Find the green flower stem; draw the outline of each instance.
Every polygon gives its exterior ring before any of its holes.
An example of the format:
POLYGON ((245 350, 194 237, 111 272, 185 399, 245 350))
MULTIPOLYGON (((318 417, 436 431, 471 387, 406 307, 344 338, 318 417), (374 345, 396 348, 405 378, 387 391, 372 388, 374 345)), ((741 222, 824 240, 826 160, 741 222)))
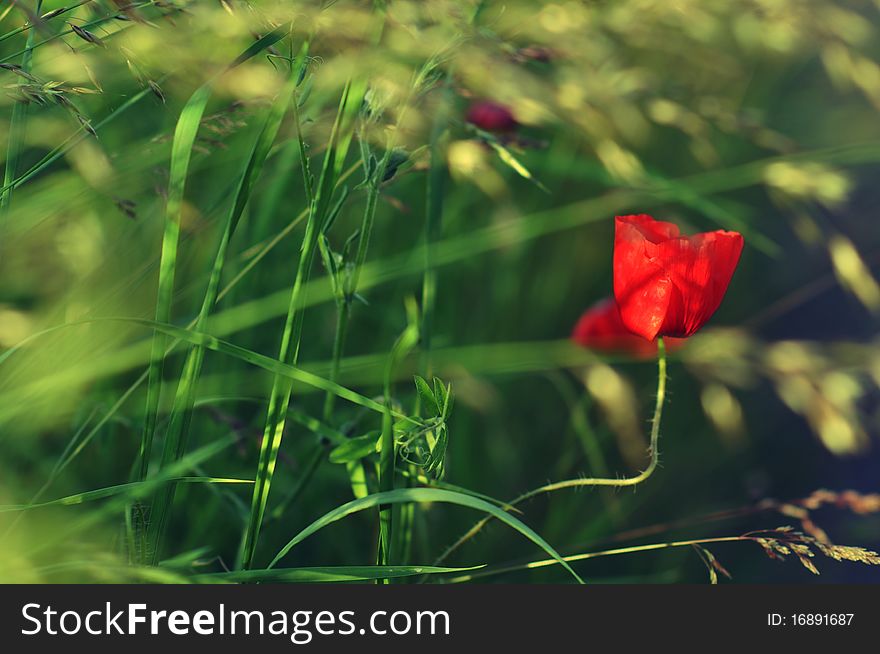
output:
MULTIPOLYGON (((418 326, 414 306, 411 310, 410 323, 394 344, 386 366, 384 378, 384 407, 379 464, 378 484, 380 493, 394 490, 394 482, 396 462, 396 446, 394 440, 392 402, 392 379, 394 369, 406 356, 417 343, 419 338, 418 326)), ((378 565, 389 565, 391 558, 392 530, 392 505, 379 505, 380 530, 377 561, 378 565)), ((388 583, 387 579, 381 583, 388 583)))
MULTIPOLYGON (((645 470, 635 476, 617 479, 611 478, 582 478, 566 480, 545 485, 527 492, 515 498, 503 508, 508 511, 520 504, 539 495, 566 489, 584 487, 626 487, 635 486, 647 480, 655 471, 659 462, 659 445, 660 427, 666 391, 667 367, 666 349, 662 336, 658 340, 658 378, 655 407, 652 422, 649 451, 650 455, 649 463, 645 470)), ((478 522, 467 532, 445 550, 436 560, 434 565, 438 565, 461 546, 478 533, 490 521, 491 517, 485 517, 478 522)))

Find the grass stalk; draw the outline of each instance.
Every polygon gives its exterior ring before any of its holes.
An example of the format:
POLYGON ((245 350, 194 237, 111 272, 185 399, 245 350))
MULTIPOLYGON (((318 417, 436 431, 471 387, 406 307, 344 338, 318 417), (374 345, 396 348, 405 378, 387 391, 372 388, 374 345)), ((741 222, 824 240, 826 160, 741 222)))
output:
MULTIPOLYGON (((380 441, 378 485, 380 494, 394 490, 396 462, 396 446, 394 436, 392 406, 392 381, 394 369, 419 341, 418 326, 414 307, 410 309, 409 324, 394 344, 386 365, 383 390, 384 408, 380 441)), ((378 565, 388 565, 392 558, 391 554, 393 517, 392 506, 379 504, 379 524, 380 528, 377 561, 378 565)), ((387 579, 382 583, 388 583, 387 579)))
MULTIPOLYGON (((173 141, 168 198, 160 261, 156 313, 156 322, 169 324, 185 185, 192 151, 203 113, 212 92, 213 79, 199 88, 185 105, 177 124, 173 141)), ((254 181, 258 176, 282 120, 289 96, 281 96, 272 108, 243 174, 234 205, 228 217, 196 325, 203 331, 210 311, 216 301, 222 271, 229 242, 247 203, 254 181)), ((203 347, 192 348, 187 357, 176 395, 163 450, 161 464, 162 469, 181 458, 185 449, 185 434, 188 428, 194 391, 204 356, 203 347)), ((151 357, 148 373, 147 401, 139 457, 138 480, 147 479, 158 413, 162 376, 167 340, 164 334, 156 332, 153 339, 151 357)), ((161 540, 175 490, 173 485, 160 490, 151 511, 148 541, 152 546, 151 558, 154 564, 158 561, 161 540)), ((288 32, 277 29, 257 41, 232 63, 233 68, 281 39, 288 32)), ((285 87, 284 94, 292 90, 285 87)))
MULTIPOLYGON (((326 153, 318 186, 310 206, 296 274, 288 305, 288 309, 277 361, 294 366, 298 358, 303 323, 301 307, 305 288, 311 271, 319 235, 322 231, 330 209, 333 192, 340 176, 351 138, 352 127, 366 89, 363 84, 352 85, 349 81, 344 88, 326 153)), ((250 516, 241 553, 241 567, 248 570, 252 565, 260 529, 263 519, 282 437, 292 389, 291 380, 280 375, 275 375, 273 382, 259 459, 250 516)))
MULTIPOLYGON (((713 537, 640 545, 579 554, 562 557, 565 562, 572 563, 597 558, 676 548, 734 542, 757 542, 760 538, 750 535, 713 537)), ((460 583, 473 581, 479 578, 483 578, 517 571, 538 569, 558 564, 560 562, 554 559, 545 559, 517 565, 500 566, 448 579, 448 583, 460 583)))
POLYGON ((426 378, 431 379, 431 356, 433 325, 437 278, 437 274, 434 262, 434 248, 442 233, 443 196, 446 173, 446 162, 441 147, 441 139, 447 127, 448 117, 449 95, 450 91, 447 84, 441 104, 441 109, 435 117, 430 139, 430 160, 426 186, 426 208, 424 260, 424 269, 422 281, 422 308, 420 333, 421 339, 421 370, 426 378))

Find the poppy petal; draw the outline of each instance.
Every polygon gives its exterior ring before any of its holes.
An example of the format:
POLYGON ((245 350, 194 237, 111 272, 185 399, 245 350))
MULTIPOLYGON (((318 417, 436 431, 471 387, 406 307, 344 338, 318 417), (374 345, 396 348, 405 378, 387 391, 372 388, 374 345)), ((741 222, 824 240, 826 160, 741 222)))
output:
POLYGON ((635 334, 626 328, 620 316, 616 301, 611 297, 599 301, 583 313, 573 329, 572 340, 583 347, 602 352, 623 352, 640 358, 653 356, 656 352, 656 344, 635 334))
MULTIPOLYGON (((610 297, 599 301, 584 312, 576 323, 571 335, 572 340, 583 347, 599 352, 622 353, 638 359, 653 358, 657 352, 657 341, 649 341, 629 330, 624 324, 614 297, 610 297)), ((669 351, 680 349, 686 341, 685 339, 669 338, 666 343, 669 351)))
POLYGON ((613 261, 614 291, 623 322, 629 330, 650 341, 657 337, 666 318, 668 306, 672 298, 672 285, 664 270, 657 262, 657 245, 652 239, 659 238, 659 232, 648 230, 649 238, 642 226, 629 220, 617 218, 613 261))
POLYGON ((631 226, 638 230, 647 240, 653 243, 660 243, 669 239, 680 236, 680 230, 676 224, 668 222, 655 220, 650 215, 644 214, 637 214, 633 215, 620 216, 615 219, 619 222, 622 222, 631 226))
POLYGON ((674 224, 653 220, 649 215, 635 215, 616 218, 614 254, 614 289, 622 320, 628 329, 650 340, 658 336, 688 337, 700 329, 720 305, 739 260, 743 245, 743 238, 739 233, 721 230, 689 236, 680 236, 678 228, 674 224))
POLYGON ((707 322, 719 307, 736 267, 743 245, 742 236, 733 232, 717 231, 666 241, 658 246, 658 260, 670 280, 673 291, 660 332, 666 335, 681 337, 691 336, 707 322))

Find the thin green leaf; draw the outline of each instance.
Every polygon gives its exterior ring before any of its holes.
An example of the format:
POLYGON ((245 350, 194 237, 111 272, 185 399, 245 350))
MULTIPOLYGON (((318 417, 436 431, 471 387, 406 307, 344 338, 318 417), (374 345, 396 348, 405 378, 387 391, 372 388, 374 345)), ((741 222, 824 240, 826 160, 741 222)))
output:
MULTIPOLYGON (((293 287, 290 292, 287 314, 277 361, 283 364, 294 365, 298 359, 304 312, 302 304, 320 234, 324 231, 334 191, 340 176, 350 141, 354 118, 360 106, 363 95, 363 84, 353 85, 349 83, 344 89, 330 138, 315 196, 311 203, 293 287)), ((274 473, 278 453, 281 443, 292 389, 289 378, 276 374, 272 386, 255 482, 250 519, 244 537, 241 560, 244 570, 251 567, 274 473)))
POLYGON ((407 565, 409 566, 356 566, 316 567, 256 570, 215 573, 197 576, 192 579, 197 583, 247 583, 262 582, 285 583, 333 583, 366 581, 422 575, 443 574, 478 569, 485 566, 479 566, 464 568, 453 568, 407 565))
MULTIPOLYGON (((385 409, 383 415, 380 448, 378 485, 380 492, 388 492, 394 489, 394 484, 397 452, 395 447, 392 411, 392 375, 396 366, 418 342, 418 327, 417 310, 414 299, 410 298, 407 304, 408 325, 396 341, 387 362, 384 379, 384 397, 385 409)), ((392 540, 392 515, 391 506, 379 506, 380 527, 378 561, 379 565, 389 565, 391 558, 390 548, 392 540)))
MULTIPOLYGON (((193 146, 205 108, 212 92, 214 78, 195 91, 185 105, 177 122, 173 139, 168 191, 160 263, 155 317, 157 322, 170 322, 171 306, 185 185, 193 146)), ((154 336, 148 374, 148 384, 144 427, 139 454, 140 462, 139 480, 146 478, 156 423, 160 388, 166 343, 163 335, 158 333, 154 336)), ((232 62, 228 69, 234 68, 281 39, 287 33, 284 29, 278 28, 256 41, 232 62)))
MULTIPOLYGON (((148 481, 126 483, 74 494, 53 500, 37 503, 17 505, 0 505, 0 513, 23 511, 57 505, 66 506, 77 505, 118 495, 126 494, 152 483, 148 481)), ((164 480, 168 483, 197 483, 220 484, 252 484, 254 480, 213 477, 177 477, 164 480)))
POLYGON ((441 415, 441 403, 424 378, 420 376, 416 375, 414 379, 418 393, 423 405, 433 416, 437 416, 441 415))
POLYGON ((502 162, 513 170, 522 177, 532 182, 542 190, 548 193, 550 192, 541 182, 537 180, 527 168, 504 146, 493 138, 487 140, 489 144, 496 152, 502 162))
POLYGON ((292 548, 323 528, 351 514, 382 505, 416 502, 426 502, 449 503, 472 508, 489 514, 511 527, 537 545, 568 571, 580 583, 584 582, 553 547, 529 527, 516 518, 494 505, 472 496, 447 490, 422 488, 410 488, 382 492, 351 501, 334 509, 312 523, 291 539, 277 554, 268 567, 272 568, 289 553, 292 548))
MULTIPOLYGON (((209 315, 218 298, 221 278, 230 242, 250 197, 254 185, 261 172, 276 137, 293 95, 298 77, 298 68, 292 64, 288 80, 273 103, 253 148, 240 182, 233 206, 227 220, 213 264, 208 284, 195 327, 200 331, 205 329, 209 315)), ((195 391, 204 359, 204 348, 198 344, 191 348, 184 365, 184 372, 178 385, 166 435, 162 459, 163 466, 181 457, 186 448, 189 425, 195 397, 195 391)), ((154 557, 160 552, 159 544, 165 524, 166 514, 174 495, 173 485, 163 491, 157 501, 158 510, 154 508, 151 524, 151 540, 154 544, 154 557)))

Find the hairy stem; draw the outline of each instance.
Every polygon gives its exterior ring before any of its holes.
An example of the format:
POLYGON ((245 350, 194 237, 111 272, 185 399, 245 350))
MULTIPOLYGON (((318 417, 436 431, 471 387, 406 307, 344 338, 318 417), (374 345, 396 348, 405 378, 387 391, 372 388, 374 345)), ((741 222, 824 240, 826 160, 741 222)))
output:
MULTIPOLYGON (((515 498, 506 505, 504 509, 509 510, 526 501, 539 495, 566 489, 584 487, 624 487, 635 486, 647 480, 655 471, 659 462, 659 436, 666 389, 667 369, 666 351, 662 336, 658 340, 658 379, 654 412, 652 422, 649 451, 650 455, 649 463, 645 470, 632 477, 622 478, 582 478, 566 480, 545 485, 527 492, 515 498)), ((486 517, 478 522, 467 532, 445 550, 436 560, 434 565, 438 565, 465 543, 478 533, 492 518, 486 517)))

